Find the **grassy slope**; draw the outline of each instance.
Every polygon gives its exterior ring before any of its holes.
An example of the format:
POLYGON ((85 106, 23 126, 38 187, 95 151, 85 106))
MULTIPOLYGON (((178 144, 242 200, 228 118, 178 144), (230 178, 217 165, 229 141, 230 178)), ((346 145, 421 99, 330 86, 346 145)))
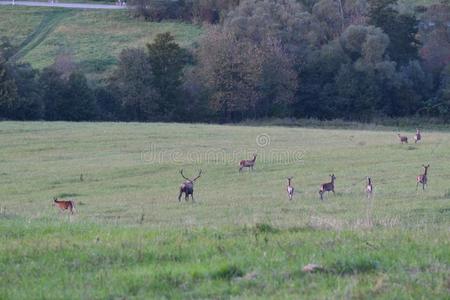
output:
POLYGON ((0 293, 0 298, 111 298, 125 296, 145 299, 149 297, 217 298, 230 296, 280 298, 302 297, 314 299, 375 297, 383 299, 447 298, 450 287, 450 187, 450 133, 424 131, 424 142, 419 145, 399 145, 395 133, 390 131, 327 130, 272 127, 244 127, 168 124, 0 123, 0 208, 0 293), (176 201, 180 167, 190 174, 203 167, 204 173, 196 185, 197 204, 176 201), (53 195, 72 197, 78 201, 78 214, 70 220, 65 216, 58 216, 50 205, 53 195), (336 196, 330 195, 322 202, 318 201, 317 187, 333 171, 337 177, 336 196), (429 189, 415 193, 415 177, 425 162, 431 163, 429 189), (237 175, 237 161, 256 151, 259 155, 255 172, 237 175), (365 175, 372 175, 377 192, 373 201, 367 201, 362 192, 365 175), (293 176, 297 192, 294 202, 288 202, 284 190, 287 175, 293 176), (311 262, 326 266, 327 272, 310 275, 300 272, 302 266, 311 262), (270 145, 263 147, 256 146, 256 137, 262 134, 270 136, 270 145), (241 275, 252 274, 249 279, 239 279, 241 275), (84 174, 84 182, 79 181, 80 172, 84 174))
POLYGON ((71 54, 81 66, 83 70, 89 74, 91 78, 98 79, 104 77, 115 63, 117 57, 121 50, 128 47, 141 47, 152 41, 156 34, 168 31, 175 35, 177 41, 183 46, 189 46, 200 33, 200 28, 186 24, 169 22, 156 23, 146 22, 130 18, 126 11, 87 11, 41 8, 7 7, 0 7, 0 28, 5 29, 2 34, 12 38, 14 43, 20 46, 19 58, 23 61, 30 62, 34 67, 41 68, 50 65, 58 54, 71 54))

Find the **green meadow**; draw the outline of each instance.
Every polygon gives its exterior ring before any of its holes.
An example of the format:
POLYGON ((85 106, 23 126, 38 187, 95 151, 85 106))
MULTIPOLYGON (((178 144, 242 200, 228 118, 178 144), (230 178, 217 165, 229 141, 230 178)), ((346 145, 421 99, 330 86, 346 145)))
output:
POLYGON ((0 128, 0 299, 179 299, 202 298, 225 299, 234 298, 257 299, 450 299, 450 132, 423 129, 423 142, 400 145, 397 133, 407 134, 412 142, 413 130, 379 127, 368 129, 329 129, 265 126, 232 126, 185 124, 2 122, 0 128), (195 177, 200 168, 204 171, 195 184, 195 202, 178 201, 178 190, 182 179, 180 169, 189 177, 195 177), (75 200, 77 212, 72 216, 52 206, 53 196, 75 200), (331 173, 336 175, 336 194, 329 194, 321 201, 317 192, 321 183, 328 181, 331 173), (426 191, 416 190, 416 178, 425 163, 430 163, 429 182, 426 191), (239 159, 250 159, 253 153, 258 154, 254 171, 238 172, 239 159), (287 176, 292 176, 296 193, 292 201, 288 200, 285 189, 287 176), (371 176, 375 187, 374 196, 368 199, 364 192, 366 176, 371 176), (321 265, 321 269, 313 273, 303 272, 303 267, 310 263, 321 265))

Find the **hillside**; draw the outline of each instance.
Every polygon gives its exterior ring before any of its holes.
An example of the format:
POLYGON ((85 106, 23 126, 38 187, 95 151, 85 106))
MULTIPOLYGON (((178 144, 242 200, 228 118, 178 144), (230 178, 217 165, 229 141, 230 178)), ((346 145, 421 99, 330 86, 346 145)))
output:
POLYGON ((165 22, 157 23, 145 22, 130 18, 126 11, 86 11, 42 8, 10 7, 0 7, 0 26, 3 35, 11 38, 14 44, 20 47, 17 59, 25 62, 29 62, 35 67, 41 69, 53 63, 55 57, 60 54, 70 54, 91 79, 101 79, 111 70, 120 51, 128 47, 142 46, 152 41, 156 34, 169 31, 176 37, 178 43, 183 46, 189 46, 199 35, 202 30, 198 27, 183 23, 165 22))

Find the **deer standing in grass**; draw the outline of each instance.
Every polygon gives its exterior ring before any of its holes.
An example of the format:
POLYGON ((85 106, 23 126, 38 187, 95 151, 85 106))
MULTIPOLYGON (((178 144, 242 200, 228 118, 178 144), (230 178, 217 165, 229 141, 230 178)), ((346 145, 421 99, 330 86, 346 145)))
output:
POLYGON ((178 200, 181 201, 181 197, 184 192, 185 196, 185 201, 188 201, 189 199, 189 195, 190 195, 193 202, 195 201, 193 196, 194 188, 194 182, 201 176, 202 172, 202 170, 200 170, 198 176, 193 179, 190 179, 184 176, 183 171, 184 170, 180 170, 180 172, 181 176, 186 180, 181 184, 179 193, 178 200))
POLYGON ((408 143, 408 138, 407 136, 403 136, 399 134, 398 135, 398 136, 400 140, 401 144, 406 143, 408 143))
POLYGON ((422 165, 424 168, 424 173, 418 176, 417 177, 416 191, 418 188, 419 184, 422 184, 422 187, 424 191, 426 184, 427 186, 427 173, 428 169, 430 166, 430 164, 426 165, 428 166, 422 165))
POLYGON ((256 160, 257 154, 253 154, 253 159, 251 160, 241 160, 239 164, 240 165, 239 170, 239 172, 241 172, 243 168, 248 168, 252 170, 253 172, 253 168, 256 160))
POLYGON ((75 210, 75 202, 72 200, 59 200, 55 197, 54 196, 53 202, 53 206, 57 206, 60 210, 60 212, 67 210, 71 213, 69 214, 73 214, 75 210))
POLYGON ((333 194, 335 194, 334 187, 334 182, 336 179, 335 175, 333 174, 330 175, 331 179, 331 182, 325 183, 323 183, 320 187, 319 193, 320 195, 321 200, 323 200, 323 194, 326 192, 333 192, 333 194))
POLYGON ((292 200, 294 193, 294 188, 291 184, 291 181, 293 177, 288 177, 287 180, 288 180, 287 191, 289 200, 292 200))
POLYGON ((414 137, 414 142, 416 143, 420 141, 421 139, 421 134, 419 129, 417 127, 416 132, 416 133, 414 137))
POLYGON ((372 181, 370 177, 367 177, 366 192, 368 198, 370 198, 372 196, 373 192, 373 186, 372 181))

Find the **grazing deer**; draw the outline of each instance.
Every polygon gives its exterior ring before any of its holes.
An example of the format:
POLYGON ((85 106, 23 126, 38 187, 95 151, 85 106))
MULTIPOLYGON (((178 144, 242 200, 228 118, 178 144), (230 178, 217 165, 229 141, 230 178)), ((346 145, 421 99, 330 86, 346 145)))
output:
POLYGON ((253 168, 256 160, 257 154, 253 154, 253 159, 251 160, 241 160, 239 164, 240 165, 239 172, 241 172, 243 168, 250 168, 253 172, 253 168))
POLYGON ((324 192, 328 192, 332 191, 334 195, 335 194, 334 187, 334 182, 336 179, 335 175, 333 174, 330 175, 331 179, 331 182, 325 183, 324 183, 320 186, 320 190, 319 192, 321 200, 323 200, 323 194, 324 192))
POLYGON ((75 202, 72 200, 59 200, 55 197, 54 196, 53 206, 57 206, 60 210, 62 213, 65 209, 66 210, 70 211, 70 214, 73 214, 75 210, 75 202))
POLYGON ((399 133, 398 136, 400 140, 401 144, 406 143, 408 143, 408 139, 407 136, 401 136, 399 133))
POLYGON ((416 132, 416 133, 414 137, 414 142, 416 143, 420 141, 421 139, 421 134, 419 129, 417 127, 416 132))
POLYGON ((200 170, 198 176, 193 179, 192 180, 184 176, 183 171, 181 168, 180 172, 181 176, 186 180, 181 184, 180 188, 179 197, 178 195, 178 200, 181 201, 181 197, 184 192, 185 196, 185 200, 188 201, 189 199, 189 194, 191 197, 193 202, 195 201, 193 195, 194 189, 194 182, 201 176, 202 172, 202 170, 200 170))
POLYGON ((367 177, 367 181, 366 188, 367 197, 370 198, 372 196, 373 190, 373 185, 370 177, 367 177))
POLYGON ((294 194, 294 188, 291 184, 291 181, 293 177, 288 177, 287 180, 288 180, 287 191, 289 200, 292 200, 292 198, 294 194))
POLYGON ((418 188, 419 184, 422 184, 422 187, 424 191, 426 184, 427 186, 427 173, 428 169, 430 166, 430 164, 426 165, 428 166, 422 165, 424 168, 424 173, 418 176, 417 177, 416 191, 418 188))

